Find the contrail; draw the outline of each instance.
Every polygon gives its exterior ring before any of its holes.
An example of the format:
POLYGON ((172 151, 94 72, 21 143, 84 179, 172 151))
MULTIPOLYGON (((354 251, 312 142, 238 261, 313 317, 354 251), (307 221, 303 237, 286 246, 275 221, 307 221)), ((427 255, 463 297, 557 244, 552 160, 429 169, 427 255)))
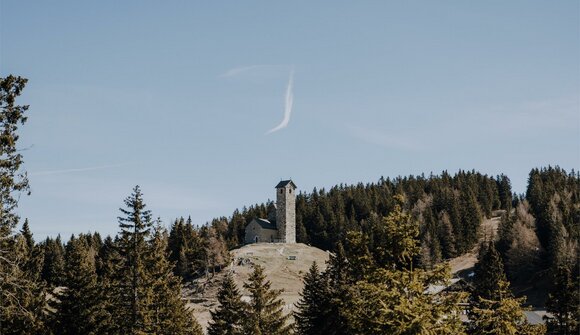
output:
POLYGON ((292 110, 293 102, 293 83, 294 71, 292 70, 290 74, 289 80, 288 84, 285 98, 285 102, 284 117, 281 123, 277 126, 268 131, 266 134, 272 133, 287 127, 290 120, 292 110))
POLYGON ((89 171, 98 170, 117 167, 123 166, 128 164, 116 164, 114 165, 106 165, 90 167, 69 169, 53 170, 45 171, 33 172, 28 175, 33 176, 42 176, 46 175, 63 174, 78 172, 82 172, 89 171))

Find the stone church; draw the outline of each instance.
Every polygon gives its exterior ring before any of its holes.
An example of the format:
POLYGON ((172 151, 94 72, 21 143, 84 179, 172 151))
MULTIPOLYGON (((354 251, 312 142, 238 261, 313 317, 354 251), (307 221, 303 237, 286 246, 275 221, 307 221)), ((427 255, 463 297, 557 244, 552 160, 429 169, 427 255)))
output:
POLYGON ((295 194, 296 186, 292 180, 285 180, 279 182, 276 186, 276 196, 275 213, 269 213, 268 219, 260 218, 253 219, 245 228, 245 244, 254 243, 272 242, 283 243, 296 243, 296 217, 295 213, 296 203, 296 196, 295 194))

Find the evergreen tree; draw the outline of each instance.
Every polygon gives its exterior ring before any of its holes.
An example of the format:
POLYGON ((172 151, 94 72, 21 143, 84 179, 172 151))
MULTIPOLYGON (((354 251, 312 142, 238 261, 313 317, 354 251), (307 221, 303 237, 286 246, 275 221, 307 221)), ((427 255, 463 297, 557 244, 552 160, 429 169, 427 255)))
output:
POLYGON ((26 218, 19 235, 16 236, 17 241, 16 245, 18 246, 16 249, 17 254, 22 255, 18 257, 22 259, 21 266, 27 278, 37 283, 41 280, 41 275, 44 259, 44 250, 41 246, 37 246, 34 241, 33 235, 29 227, 28 219, 26 218))
POLYGON ((349 300, 351 295, 350 288, 354 283, 350 275, 352 272, 349 262, 346 257, 342 243, 339 242, 336 249, 336 253, 330 255, 327 269, 321 277, 328 279, 330 291, 328 298, 330 303, 329 314, 326 324, 326 328, 329 334, 336 335, 345 335, 349 334, 348 321, 346 314, 346 306, 348 306, 349 300))
POLYGON ((102 327, 108 323, 110 316, 106 310, 98 283, 95 264, 95 251, 86 244, 86 240, 82 239, 75 239, 72 237, 68 244, 66 268, 65 273, 65 280, 66 286, 57 292, 57 298, 59 302, 56 307, 55 321, 53 327, 53 333, 58 334, 66 335, 73 334, 106 334, 106 330, 102 327))
POLYGON ((153 297, 149 306, 147 306, 151 314, 151 325, 147 328, 147 333, 163 335, 188 335, 201 334, 201 329, 193 317, 192 313, 186 307, 184 302, 181 298, 181 279, 173 274, 172 265, 168 260, 166 255, 167 245, 167 232, 157 224, 151 242, 151 254, 152 258, 148 260, 146 265, 149 276, 152 280, 150 285, 153 292, 153 297))
POLYGON ((579 327, 580 317, 580 307, 579 284, 580 280, 576 274, 576 277, 566 264, 560 264, 557 268, 553 278, 553 287, 548 297, 546 304, 546 308, 553 316, 547 319, 550 329, 555 331, 559 334, 567 335, 572 334, 576 334, 580 331, 579 327))
POLYGON ((473 335, 485 335, 489 334, 508 335, 540 335, 545 333, 546 329, 544 325, 539 325, 533 326, 527 323, 524 312, 521 306, 526 299, 525 297, 519 298, 514 298, 509 290, 509 282, 501 278, 489 300, 480 296, 476 305, 474 306, 470 315, 471 322, 470 327, 473 335))
POLYGON ((248 306, 246 323, 244 327, 246 334, 263 335, 278 335, 290 333, 290 325, 288 325, 289 315, 284 315, 283 310, 284 302, 279 298, 281 291, 271 289, 271 282, 266 279, 261 266, 255 264, 253 272, 244 286, 249 292, 251 299, 248 306))
POLYGON ((439 239, 441 240, 441 244, 442 254, 444 258, 448 259, 456 256, 455 242, 455 238, 452 225, 449 216, 446 211, 442 211, 439 216, 438 222, 439 230, 439 239))
POLYGON ((30 252, 32 252, 34 248, 35 244, 31 230, 30 232, 29 222, 26 218, 21 229, 20 234, 22 235, 26 242, 27 250, 30 252))
POLYGON ((151 259, 151 251, 147 243, 151 228, 153 224, 150 211, 145 209, 145 205, 140 188, 136 186, 130 196, 124 200, 127 209, 119 209, 124 216, 118 218, 121 230, 118 244, 118 251, 121 258, 120 263, 113 279, 113 285, 112 289, 115 295, 114 301, 117 305, 113 313, 115 318, 114 323, 118 325, 120 333, 129 334, 138 334, 148 329, 152 323, 152 314, 148 307, 152 304, 153 296, 152 279, 147 267, 147 261, 151 259))
POLYGON ((377 244, 377 248, 373 251, 378 267, 389 267, 395 269, 411 268, 412 264, 412 259, 420 253, 420 246, 416 243, 419 233, 419 229, 417 223, 412 221, 412 216, 402 210, 403 198, 401 195, 395 197, 397 204, 392 212, 388 216, 383 219, 383 224, 380 228, 379 232, 375 233, 375 240, 377 244))
POLYGON ((481 244, 478 262, 475 267, 474 272, 475 276, 474 281, 475 285, 473 297, 491 300, 499 300, 499 296, 496 295, 504 292, 498 290, 499 283, 507 281, 505 274, 503 265, 500 254, 497 250, 493 241, 489 241, 485 246, 485 242, 481 244))
POLYGON ((63 244, 62 244, 60 235, 58 235, 56 239, 54 239, 47 237, 43 244, 44 250, 44 258, 41 276, 43 280, 47 283, 49 287, 61 286, 64 282, 65 260, 65 252, 63 244))
POLYGON ((332 330, 328 328, 332 323, 330 319, 332 317, 331 308, 331 287, 330 289, 328 278, 321 273, 315 261, 313 263, 308 272, 304 278, 304 287, 301 293, 301 299, 296 305, 298 311, 294 314, 296 333, 299 335, 317 335, 332 334, 332 330))
POLYGON ((41 284, 33 278, 29 278, 25 269, 27 261, 26 255, 17 251, 22 249, 20 243, 13 232, 20 219, 15 211, 20 194, 29 190, 27 175, 21 171, 22 157, 16 146, 19 137, 17 133, 19 125, 24 124, 27 118, 24 114, 29 106, 16 105, 16 98, 21 94, 28 80, 10 75, 4 78, 0 78, 0 334, 32 334, 45 332, 44 319, 45 293, 41 284))
POLYGON ((209 325, 208 331, 208 335, 242 335, 245 316, 245 305, 242 301, 240 292, 236 286, 232 274, 228 272, 223 281, 217 296, 219 306, 214 310, 210 312, 212 320, 209 325))
POLYGON ((413 260, 419 256, 418 223, 397 204, 394 210, 383 220, 385 224, 383 234, 389 237, 389 242, 379 255, 384 260, 378 268, 354 284, 346 301, 342 307, 342 313, 348 321, 348 334, 462 334, 464 331, 458 318, 458 304, 465 295, 452 293, 438 296, 429 293, 429 287, 445 283, 449 277, 449 268, 440 266, 431 271, 420 269, 413 269, 413 260))

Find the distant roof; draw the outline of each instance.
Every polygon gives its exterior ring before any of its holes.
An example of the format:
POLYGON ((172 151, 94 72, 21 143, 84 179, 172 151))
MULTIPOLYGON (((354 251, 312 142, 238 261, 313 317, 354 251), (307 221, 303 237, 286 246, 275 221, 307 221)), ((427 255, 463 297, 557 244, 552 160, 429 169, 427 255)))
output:
POLYGON ((530 323, 532 325, 545 324, 545 321, 541 315, 540 315, 542 312, 539 313, 535 311, 524 311, 524 313, 529 324, 530 323))
POLYGON ((425 293, 430 294, 438 294, 440 293, 452 285, 453 285, 460 281, 461 280, 457 278, 453 278, 449 280, 449 285, 431 285, 426 289, 425 293))
POLYGON ((265 219, 260 218, 256 218, 252 221, 256 221, 263 229, 277 230, 276 226, 269 221, 265 219))
POLYGON ((276 188, 282 188, 290 184, 292 185, 295 190, 297 187, 292 180, 282 180, 284 181, 280 181, 275 187, 276 188))

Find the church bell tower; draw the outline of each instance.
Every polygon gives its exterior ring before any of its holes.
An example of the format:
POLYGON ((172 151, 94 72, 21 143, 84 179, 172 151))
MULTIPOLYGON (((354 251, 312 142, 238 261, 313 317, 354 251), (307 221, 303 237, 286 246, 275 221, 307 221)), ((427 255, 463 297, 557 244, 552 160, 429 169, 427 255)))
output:
POLYGON ((296 204, 296 197, 295 193, 296 187, 292 180, 284 180, 276 185, 276 192, 277 196, 276 207, 276 224, 280 242, 285 243, 296 243, 296 216, 295 212, 296 204))

